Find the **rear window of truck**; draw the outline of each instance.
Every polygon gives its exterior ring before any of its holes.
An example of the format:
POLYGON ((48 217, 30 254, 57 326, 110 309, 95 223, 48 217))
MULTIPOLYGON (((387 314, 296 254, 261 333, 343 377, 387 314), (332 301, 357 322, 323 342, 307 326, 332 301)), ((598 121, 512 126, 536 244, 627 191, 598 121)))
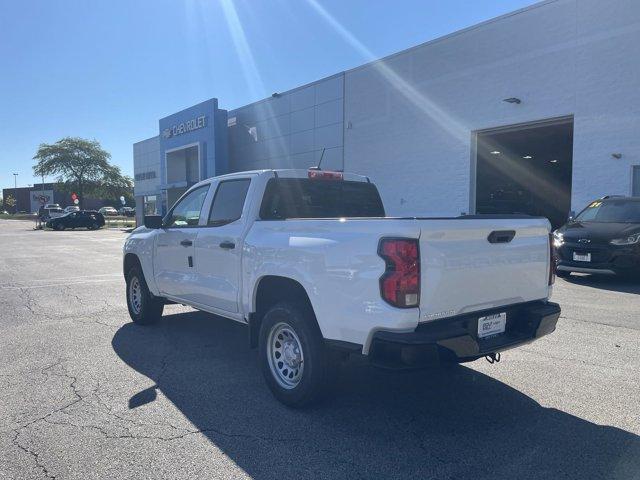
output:
POLYGON ((292 218, 328 218, 351 217, 384 217, 385 213, 381 199, 376 187, 370 183, 350 181, 314 180, 299 178, 272 178, 267 184, 260 211, 260 218, 264 220, 280 220, 292 218))

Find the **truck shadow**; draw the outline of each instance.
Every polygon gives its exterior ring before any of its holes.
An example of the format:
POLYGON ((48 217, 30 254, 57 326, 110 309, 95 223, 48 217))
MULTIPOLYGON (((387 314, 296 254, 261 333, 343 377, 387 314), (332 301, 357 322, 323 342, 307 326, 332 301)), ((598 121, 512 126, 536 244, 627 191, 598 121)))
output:
POLYGON ((638 478, 640 470, 640 437, 617 428, 598 425, 558 410, 544 407, 522 393, 488 376, 462 366, 446 370, 392 374, 373 369, 358 359, 343 366, 328 402, 306 410, 290 410, 273 399, 262 380, 255 352, 247 348, 247 332, 243 326, 199 312, 166 315, 153 328, 127 324, 119 329, 112 340, 113 349, 125 363, 156 382, 156 386, 141 392, 132 392, 129 408, 141 408, 155 399, 155 389, 159 390, 214 444, 253 478, 517 478, 638 478))

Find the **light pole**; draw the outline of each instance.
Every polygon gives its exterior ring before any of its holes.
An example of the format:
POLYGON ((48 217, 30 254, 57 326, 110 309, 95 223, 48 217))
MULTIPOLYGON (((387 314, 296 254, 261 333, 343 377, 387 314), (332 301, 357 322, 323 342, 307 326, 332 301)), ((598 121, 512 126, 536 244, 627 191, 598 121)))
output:
POLYGON ((17 201, 18 197, 17 192, 17 176, 20 174, 16 173, 13 173, 14 177, 14 199, 16 203, 15 204, 15 209, 14 213, 17 213, 18 209, 18 205, 17 201))

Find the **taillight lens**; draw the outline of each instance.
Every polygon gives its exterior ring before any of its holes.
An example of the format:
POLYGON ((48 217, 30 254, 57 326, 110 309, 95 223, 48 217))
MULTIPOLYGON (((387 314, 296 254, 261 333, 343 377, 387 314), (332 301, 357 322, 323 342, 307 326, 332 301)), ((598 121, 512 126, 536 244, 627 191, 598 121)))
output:
POLYGON ((345 175, 341 172, 333 171, 326 171, 314 169, 310 169, 308 172, 308 178, 312 180, 343 180, 345 175))
POLYGON ((385 272, 380 279, 380 285, 381 295, 384 300, 395 307, 406 308, 418 307, 420 298, 420 261, 418 239, 405 239, 385 238, 380 241, 378 252, 379 256, 385 260, 386 266, 385 272))
POLYGON ((549 234, 549 253, 550 253, 549 257, 550 261, 549 274, 548 284, 552 286, 555 282, 557 262, 554 245, 554 238, 553 234, 549 234))

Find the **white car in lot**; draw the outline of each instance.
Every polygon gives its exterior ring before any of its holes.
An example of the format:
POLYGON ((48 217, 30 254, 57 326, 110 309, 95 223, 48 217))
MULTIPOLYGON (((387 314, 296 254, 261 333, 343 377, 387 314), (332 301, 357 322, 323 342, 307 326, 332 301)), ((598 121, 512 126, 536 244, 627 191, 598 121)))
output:
POLYGON ((97 211, 100 213, 104 216, 117 216, 118 212, 115 208, 110 206, 105 206, 107 207, 102 207, 97 211))
POLYGON ((279 400, 295 407, 317 399, 332 376, 334 353, 367 355, 375 364, 392 368, 413 368, 440 361, 471 361, 485 356, 496 361, 500 351, 533 341, 553 331, 560 313, 559 305, 549 302, 554 275, 548 220, 524 216, 467 216, 451 218, 387 218, 377 189, 365 176, 313 170, 266 170, 231 174, 206 180, 191 187, 163 218, 151 216, 125 240, 123 263, 129 312, 134 322, 148 325, 159 318, 166 302, 180 303, 247 324, 251 346, 259 347, 259 359, 268 386, 279 400))
POLYGON ((46 207, 41 208, 37 214, 43 222, 44 221, 60 217, 65 215, 65 211, 59 207, 48 205, 44 206, 46 207))

